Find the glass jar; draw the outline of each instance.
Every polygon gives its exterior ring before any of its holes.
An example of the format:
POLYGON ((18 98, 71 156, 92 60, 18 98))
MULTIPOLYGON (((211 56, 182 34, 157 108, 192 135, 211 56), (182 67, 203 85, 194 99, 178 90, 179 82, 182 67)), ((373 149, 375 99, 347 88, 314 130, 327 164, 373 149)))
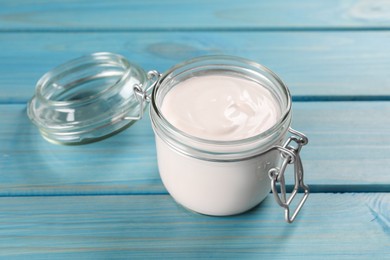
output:
POLYGON ((156 138, 157 157, 160 176, 169 193, 180 204, 189 209, 202 214, 221 216, 242 213, 258 205, 272 190, 278 204, 285 209, 285 220, 290 223, 294 220, 307 198, 309 191, 303 180, 303 169, 299 154, 301 147, 307 143, 307 139, 303 134, 291 129, 291 96, 288 89, 278 76, 260 64, 237 57, 225 56, 208 56, 196 58, 175 66, 162 75, 155 71, 147 73, 141 68, 129 62, 122 56, 110 53, 97 53, 68 62, 45 74, 38 82, 35 96, 31 100, 28 107, 28 114, 33 123, 37 125, 45 138, 53 143, 78 144, 96 141, 116 133, 142 117, 146 104, 150 102, 150 117, 156 138), (231 141, 208 140, 193 136, 181 131, 168 122, 161 110, 164 98, 173 87, 189 78, 206 75, 225 75, 243 78, 255 82, 269 90, 277 101, 282 115, 271 128, 253 137, 231 141), (289 164, 294 164, 295 185, 292 194, 287 199, 284 178, 284 172, 289 164), (300 189, 304 193, 294 212, 290 213, 290 204, 300 189), (280 185, 280 195, 276 187, 280 185), (289 138, 288 131, 292 134, 289 138))

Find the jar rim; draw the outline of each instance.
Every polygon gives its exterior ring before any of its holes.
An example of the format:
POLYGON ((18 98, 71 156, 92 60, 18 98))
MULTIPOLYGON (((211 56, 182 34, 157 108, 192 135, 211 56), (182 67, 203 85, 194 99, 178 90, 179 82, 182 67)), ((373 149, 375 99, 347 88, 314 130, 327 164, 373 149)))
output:
MULTIPOLYGON (((268 68, 258 63, 248 59, 229 55, 207 55, 198 57, 185 61, 174 66, 164 73, 159 80, 157 86, 153 89, 151 107, 155 112, 157 116, 169 130, 170 128, 173 132, 187 138, 203 144, 223 146, 226 145, 235 145, 251 143, 262 138, 264 138, 275 132, 289 117, 292 105, 290 92, 285 83, 280 78, 280 77, 268 68), (235 140, 214 140, 202 138, 189 134, 177 128, 168 121, 163 114, 160 108, 156 103, 158 92, 162 82, 168 78, 172 73, 188 65, 200 63, 205 61, 236 62, 248 65, 258 70, 268 74, 278 83, 278 87, 282 90, 286 97, 287 105, 283 108, 282 108, 280 117, 274 125, 268 129, 256 135, 241 139, 235 140)), ((223 65, 223 63, 213 63, 213 65, 223 65)))
POLYGON ((129 69, 131 65, 123 56, 118 54, 107 52, 98 52, 82 56, 68 61, 52 69, 43 75, 38 81, 36 85, 35 97, 48 105, 53 106, 60 107, 72 105, 81 105, 87 103, 100 97, 108 93, 122 84, 127 81, 130 73, 129 69), (106 87, 100 91, 89 96, 84 97, 79 99, 69 100, 53 100, 47 97, 43 94, 44 88, 48 86, 51 82, 50 81, 60 75, 70 74, 78 70, 80 66, 85 66, 85 63, 90 62, 89 66, 91 67, 96 66, 96 61, 103 61, 108 62, 117 62, 115 64, 123 67, 124 71, 118 80, 114 83, 106 87))

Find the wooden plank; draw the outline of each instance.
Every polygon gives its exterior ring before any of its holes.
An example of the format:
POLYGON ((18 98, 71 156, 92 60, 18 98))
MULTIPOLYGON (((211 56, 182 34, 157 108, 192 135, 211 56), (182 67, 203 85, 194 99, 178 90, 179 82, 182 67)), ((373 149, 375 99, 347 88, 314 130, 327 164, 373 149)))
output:
POLYGON ((68 146, 54 145, 42 139, 36 127, 32 125, 26 115, 25 105, 1 105, 0 148, 1 153, 0 164, 1 187, 0 194, 19 194, 23 195, 34 194, 95 194, 112 194, 161 192, 165 193, 158 175, 153 132, 151 128, 148 115, 142 120, 127 130, 114 137, 97 143, 80 146, 68 146))
POLYGON ((318 28, 389 28, 389 1, 341 1, 333 0, 323 1, 319 0, 313 1, 309 0, 301 1, 296 0, 258 1, 243 0, 226 2, 222 0, 212 1, 203 0, 199 1, 181 1, 177 0, 161 1, 150 0, 146 1, 73 1, 64 3, 60 1, 35 1, 27 0, 14 2, 3 0, 0 4, 0 29, 5 30, 49 29, 62 30, 95 30, 104 29, 108 30, 123 29, 164 29, 168 30, 181 29, 199 29, 222 28, 231 29, 318 28))
POLYGON ((0 33, 0 85, 2 90, 0 94, 0 103, 25 102, 32 96, 36 81, 48 70, 68 60, 90 53, 100 51, 109 51, 123 54, 130 60, 142 66, 147 70, 156 69, 162 72, 174 65, 192 57, 213 54, 226 54, 240 56, 254 60, 267 66, 276 72, 287 83, 295 97, 306 97, 310 100, 314 98, 328 97, 332 98, 345 97, 356 100, 361 96, 383 99, 390 98, 390 83, 387 75, 390 68, 390 32, 352 32, 346 33, 290 32, 254 32, 250 33, 230 32, 207 32, 191 33, 182 32, 178 33, 69 33, 65 34, 47 33, 22 33, 18 34, 8 33, 0 33))
MULTIPOLYGON (((50 144, 41 138, 37 129, 28 121, 24 105, 0 105, 0 112, 0 187, 0 195, 17 195, 112 194, 131 194, 166 193, 158 174, 153 134, 148 116, 127 130, 111 138, 97 143, 81 146, 62 146, 50 144)), ((390 191, 388 172, 390 164, 390 102, 302 102, 294 104, 293 127, 308 134, 311 143, 303 149, 302 156, 306 172, 306 181, 315 192, 328 191, 390 191)))
POLYGON ((333 191, 380 191, 390 191, 388 168, 390 164, 390 159, 388 155, 390 151, 390 103, 382 102, 315 102, 311 103, 294 103, 293 108, 293 126, 297 129, 305 132, 310 139, 308 146, 302 152, 302 156, 305 166, 307 182, 312 184, 312 188, 325 191, 329 188, 333 191))
POLYGON ((389 208, 390 194, 312 194, 295 223, 289 224, 284 222, 281 208, 275 203, 271 195, 258 207, 248 213, 230 217, 211 217, 192 213, 178 206, 168 195, 152 196, 115 196, 35 197, 1 198, 0 205, 3 210, 0 216, 0 256, 7 258, 52 259, 59 259, 76 257, 86 259, 149 259, 153 258, 174 259, 178 258, 259 259, 384 259, 390 254, 389 225, 390 213, 389 208))

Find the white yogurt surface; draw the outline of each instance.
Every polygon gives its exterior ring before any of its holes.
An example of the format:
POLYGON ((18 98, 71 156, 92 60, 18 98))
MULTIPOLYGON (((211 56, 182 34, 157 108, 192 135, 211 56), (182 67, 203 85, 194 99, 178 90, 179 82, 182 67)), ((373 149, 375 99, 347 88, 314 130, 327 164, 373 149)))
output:
POLYGON ((221 141, 238 140, 248 138, 259 134, 274 126, 281 115, 279 106, 275 98, 270 91, 258 83, 247 79, 224 75, 206 75, 204 76, 193 77, 179 83, 170 90, 164 98, 161 110, 165 118, 175 127, 184 132, 193 136, 205 139, 221 141))

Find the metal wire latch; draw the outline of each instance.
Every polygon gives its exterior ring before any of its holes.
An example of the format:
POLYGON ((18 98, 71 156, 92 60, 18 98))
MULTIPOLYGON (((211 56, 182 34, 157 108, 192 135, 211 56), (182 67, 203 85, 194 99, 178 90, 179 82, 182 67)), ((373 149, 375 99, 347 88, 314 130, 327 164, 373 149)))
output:
POLYGON ((300 151, 302 147, 308 143, 308 138, 303 134, 289 127, 289 132, 294 136, 289 137, 283 146, 277 146, 273 147, 280 152, 283 159, 280 167, 276 167, 269 170, 269 176, 271 180, 271 188, 277 203, 285 209, 285 218, 286 222, 291 223, 293 222, 307 199, 309 194, 309 188, 304 183, 304 174, 303 167, 300 156, 300 151), (286 198, 285 173, 286 168, 290 164, 294 164, 294 177, 295 181, 294 188, 289 198, 286 198), (290 205, 300 188, 303 190, 304 194, 291 217, 290 215, 290 205), (280 183, 280 191, 281 195, 279 195, 277 188, 277 183, 280 183))
POLYGON ((135 84, 133 87, 133 92, 135 97, 140 105, 140 110, 138 115, 136 116, 127 116, 123 119, 130 120, 138 120, 142 118, 143 116, 145 107, 147 102, 150 102, 151 96, 150 98, 150 94, 155 86, 156 86, 161 75, 158 71, 152 70, 154 71, 149 71, 147 74, 148 80, 153 82, 145 89, 144 90, 142 84, 135 84))

